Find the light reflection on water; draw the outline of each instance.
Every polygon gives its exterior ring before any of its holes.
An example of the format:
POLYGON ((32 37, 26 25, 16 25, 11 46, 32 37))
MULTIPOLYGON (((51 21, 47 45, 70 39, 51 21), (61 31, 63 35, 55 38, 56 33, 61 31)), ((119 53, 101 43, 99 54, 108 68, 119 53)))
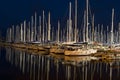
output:
MULTIPOLYGON (((15 49, 12 49, 8 47, 6 49, 6 60, 14 66, 15 66, 21 70, 23 74, 29 76, 29 79, 27 80, 120 80, 120 61, 112 61, 108 62, 94 61, 87 60, 82 61, 77 61, 77 59, 79 60, 79 57, 75 57, 77 58, 76 61, 70 61, 70 59, 73 60, 74 58, 73 59, 67 56, 63 56, 61 55, 57 56, 49 55, 43 55, 32 53, 27 52, 15 49)), ((0 56, 1 58, 1 53, 0 56)))

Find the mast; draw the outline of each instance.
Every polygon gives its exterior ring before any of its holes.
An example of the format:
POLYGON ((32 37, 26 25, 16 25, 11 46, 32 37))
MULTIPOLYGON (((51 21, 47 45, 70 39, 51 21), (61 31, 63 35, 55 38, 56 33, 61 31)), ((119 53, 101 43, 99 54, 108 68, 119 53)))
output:
POLYGON ((31 41, 33 41, 33 37, 34 33, 33 28, 33 15, 31 18, 31 41))
POLYGON ((67 34, 66 41, 69 42, 69 20, 67 20, 67 32, 66 36, 67 34))
POLYGON ((14 24, 12 27, 12 42, 14 42, 14 24))
POLYGON ((39 16, 39 40, 41 43, 41 35, 42 37, 41 32, 42 28, 41 27, 41 16, 39 16))
POLYGON ((113 23, 114 19, 114 7, 112 10, 112 18, 111 31, 111 46, 113 42, 113 36, 114 38, 113 33, 113 29, 114 21, 113 23))
POLYGON ((58 31, 57 35, 58 39, 57 37, 59 43, 59 39, 60 31, 60 22, 58 20, 58 31))
POLYGON ((43 29, 42 40, 44 43, 44 9, 43 12, 43 29))
POLYGON ((67 41, 66 40, 66 36, 65 35, 66 31, 67 30, 63 29, 63 42, 67 41))
POLYGON ((76 34, 77 32, 77 42, 79 42, 79 36, 80 38, 79 34, 79 30, 77 28, 76 34))
POLYGON ((86 0, 86 42, 88 42, 88 2, 90 1, 86 0))
POLYGON ((12 39, 11 41, 12 37, 12 29, 11 28, 9 29, 10 35, 9 33, 10 37, 9 39, 11 43, 12 39))
POLYGON ((103 29, 103 23, 101 26, 101 34, 100 32, 101 38, 100 37, 101 41, 99 42, 103 43, 103 35, 104 37, 103 32, 104 34, 103 29))
POLYGON ((36 32, 37 22, 37 13, 35 11, 35 21, 34 32, 34 41, 36 41, 36 37, 37 31, 36 32))
POLYGON ((94 34, 95 34, 94 41, 97 41, 97 27, 95 27, 94 34))
POLYGON ((50 19, 50 11, 48 14, 48 41, 52 40, 50 38, 50 34, 51 30, 50 32, 51 28, 50 19))
POLYGON ((85 35, 85 30, 86 22, 86 18, 85 14, 86 16, 86 11, 84 11, 84 21, 83 32, 83 42, 85 42, 85 37, 86 39, 85 35))
POLYGON ((62 42, 63 40, 63 30, 61 28, 60 33, 60 38, 62 42))
POLYGON ((107 42, 105 43, 109 43, 109 36, 108 38, 109 34, 109 26, 107 26, 107 32, 106 36, 107 38, 107 42))
POLYGON ((20 29, 21 37, 21 39, 20 37, 22 43, 23 41, 23 24, 21 22, 21 29, 20 27, 21 31, 20 29))
POLYGON ((75 0, 75 27, 74 36, 75 38, 74 39, 76 43, 77 40, 77 0, 75 0))
POLYGON ((27 33, 28 37, 28 42, 30 42, 30 32, 31 34, 30 29, 30 21, 28 24, 28 35, 27 33))
POLYGON ((8 38, 9 30, 8 29, 10 28, 8 28, 6 34, 6 42, 8 42, 8 38))
POLYGON ((92 40, 94 43, 94 16, 93 14, 92 21, 92 40))
POLYGON ((44 40, 47 41, 48 41, 48 21, 47 23, 45 19, 45 28, 44 33, 45 31, 44 35, 45 33, 44 37, 45 35, 44 40))
POLYGON ((118 31, 118 39, 119 37, 118 41, 120 44, 120 23, 119 21, 118 28, 119 26, 118 31))
POLYGON ((72 27, 71 23, 72 25, 71 14, 71 1, 69 4, 69 39, 68 39, 70 43, 71 41, 71 31, 72 27))
POLYGON ((26 21, 24 21, 24 43, 26 40, 26 21))
POLYGON ((99 43, 100 41, 100 24, 98 24, 97 28, 98 26, 97 33, 98 38, 97 39, 99 43))

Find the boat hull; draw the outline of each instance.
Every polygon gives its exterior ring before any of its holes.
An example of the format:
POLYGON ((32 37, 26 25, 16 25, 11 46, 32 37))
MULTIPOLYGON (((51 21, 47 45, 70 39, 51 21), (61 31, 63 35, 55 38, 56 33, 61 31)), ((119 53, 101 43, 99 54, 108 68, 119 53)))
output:
POLYGON ((78 56, 76 55, 81 56, 85 56, 90 55, 98 52, 96 51, 98 50, 90 49, 82 50, 84 49, 79 49, 77 50, 71 50, 73 51, 69 50, 65 50, 64 54, 67 56, 78 56))
POLYGON ((64 49, 58 49, 52 48, 51 50, 50 48, 50 53, 62 54, 64 54, 64 49))

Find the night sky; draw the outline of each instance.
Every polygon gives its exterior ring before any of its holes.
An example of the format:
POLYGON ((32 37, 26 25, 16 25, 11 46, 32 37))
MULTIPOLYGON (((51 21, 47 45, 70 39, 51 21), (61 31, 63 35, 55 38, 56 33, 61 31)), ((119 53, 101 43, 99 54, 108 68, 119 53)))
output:
MULTIPOLYGON (((45 11, 46 16, 49 10, 51 13, 51 21, 53 25, 56 24, 58 19, 60 19, 62 21, 66 20, 67 17, 68 19, 68 12, 69 1, 73 2, 72 3, 72 11, 74 14, 74 0, 0 0, 0 28, 1 30, 5 30, 8 27, 12 27, 10 26, 19 24, 25 20, 30 20, 30 18, 33 14, 34 16, 35 10, 40 16, 42 13, 43 8, 45 11)), ((110 25, 111 23, 111 16, 112 8, 115 8, 115 25, 118 25, 118 23, 120 20, 120 9, 119 4, 120 6, 120 0, 89 0, 90 2, 90 4, 91 12, 95 14, 95 24, 99 24, 98 23, 106 25, 110 25)), ((80 22, 83 16, 83 11, 85 8, 85 0, 78 0, 78 22, 80 22)))

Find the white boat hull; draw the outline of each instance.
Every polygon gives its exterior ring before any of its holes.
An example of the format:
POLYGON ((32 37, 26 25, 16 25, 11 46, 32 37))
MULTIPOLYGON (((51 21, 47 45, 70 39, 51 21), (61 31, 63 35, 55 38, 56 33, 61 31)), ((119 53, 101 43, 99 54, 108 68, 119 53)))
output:
POLYGON ((81 56, 93 54, 97 52, 97 50, 95 49, 79 49, 75 50, 65 50, 64 54, 68 56, 74 55, 73 56, 77 55, 81 56))

